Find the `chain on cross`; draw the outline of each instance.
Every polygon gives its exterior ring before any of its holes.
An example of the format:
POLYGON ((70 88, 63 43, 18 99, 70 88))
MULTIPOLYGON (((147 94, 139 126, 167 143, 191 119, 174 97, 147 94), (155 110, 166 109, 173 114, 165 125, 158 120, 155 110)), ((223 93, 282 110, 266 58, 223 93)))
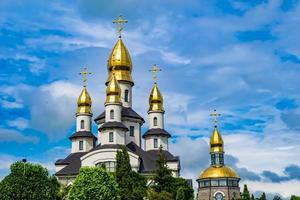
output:
POLYGON ((214 117, 214 126, 217 127, 218 119, 219 116, 222 116, 218 113, 217 112, 215 108, 214 111, 212 114, 209 115, 214 117))
POLYGON ((83 71, 79 73, 79 74, 83 76, 83 86, 86 87, 87 77, 87 75, 91 75, 92 73, 87 71, 87 69, 88 68, 84 67, 83 71))
POLYGON ((127 23, 129 21, 127 20, 122 19, 122 15, 120 15, 117 20, 115 20, 111 21, 115 24, 116 22, 118 25, 118 29, 119 37, 121 37, 121 33, 123 29, 122 26, 123 23, 127 23))
POLYGON ((153 72, 153 77, 155 83, 157 80, 157 74, 159 71, 163 71, 161 69, 156 66, 156 64, 154 64, 153 68, 148 71, 153 72))

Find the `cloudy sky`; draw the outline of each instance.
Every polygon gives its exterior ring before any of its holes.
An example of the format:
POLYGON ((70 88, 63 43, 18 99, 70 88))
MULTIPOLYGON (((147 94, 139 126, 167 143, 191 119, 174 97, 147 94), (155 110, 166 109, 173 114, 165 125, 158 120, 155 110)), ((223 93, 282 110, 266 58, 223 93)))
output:
MULTIPOLYGON (((159 87, 165 98, 166 128, 172 135, 171 151, 181 157, 182 176, 195 180, 201 171, 209 165, 208 142, 213 126, 213 120, 209 115, 215 108, 222 114, 219 125, 225 143, 226 163, 236 169, 242 179, 242 184, 247 183, 252 192, 258 194, 263 190, 271 195, 279 194, 286 198, 292 194, 300 194, 300 161, 299 157, 300 141, 300 38, 300 2, 296 0, 253 0, 249 1, 237 0, 190 0, 189 2, 176 0, 163 1, 155 0, 149 1, 127 0, 118 1, 80 0, 43 1, 33 0, 20 1, 16 0, 1 0, 0 5, 0 175, 1 179, 9 173, 9 167, 12 162, 25 158, 32 162, 41 163, 53 172, 55 160, 66 156, 70 151, 70 143, 67 138, 74 132, 76 105, 76 101, 81 89, 81 78, 78 74, 84 65, 94 74, 88 79, 88 88, 93 100, 94 117, 101 113, 104 107, 104 83, 107 77, 106 62, 109 54, 117 38, 116 26, 110 22, 120 14, 130 21, 124 27, 123 39, 129 50, 134 64, 133 75, 135 83, 133 108, 146 119, 148 96, 152 86, 152 77, 148 70, 155 62, 163 70, 159 75, 159 87)), ((148 129, 145 123, 143 131, 148 129)))

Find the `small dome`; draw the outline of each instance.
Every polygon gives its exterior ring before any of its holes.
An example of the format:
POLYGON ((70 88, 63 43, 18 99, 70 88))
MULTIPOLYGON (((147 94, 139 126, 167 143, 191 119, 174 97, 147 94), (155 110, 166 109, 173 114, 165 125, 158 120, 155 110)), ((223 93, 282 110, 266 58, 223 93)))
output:
POLYGON ((163 97, 160 92, 156 83, 154 83, 154 86, 150 94, 149 101, 149 110, 147 111, 164 111, 163 106, 163 97))
POLYGON ((121 95, 121 89, 117 80, 113 72, 110 77, 110 81, 108 83, 106 91, 106 103, 120 103, 121 95))
POLYGON ((213 152, 224 152, 224 145, 223 140, 217 128, 217 126, 215 126, 213 133, 210 140, 210 150, 211 154, 213 152))
MULTIPOLYGON (((132 64, 130 55, 126 47, 121 38, 119 38, 112 51, 109 57, 108 62, 108 68, 109 76, 113 70, 118 81, 122 80, 125 81, 133 82, 131 75, 132 68, 132 64)), ((107 83, 109 80, 108 78, 107 83)))
POLYGON ((84 87, 79 97, 78 98, 77 104, 78 106, 77 112, 78 114, 81 113, 86 113, 90 114, 91 113, 91 109, 92 101, 90 96, 86 88, 87 87, 84 87))
POLYGON ((199 179, 216 178, 240 178, 238 174, 232 169, 229 167, 222 165, 224 166, 211 166, 206 169, 200 173, 199 179))

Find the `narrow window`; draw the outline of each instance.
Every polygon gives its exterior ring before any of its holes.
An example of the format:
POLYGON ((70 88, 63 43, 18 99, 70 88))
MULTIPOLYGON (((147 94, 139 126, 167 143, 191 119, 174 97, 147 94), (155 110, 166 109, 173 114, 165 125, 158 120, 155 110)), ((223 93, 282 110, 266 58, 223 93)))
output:
POLYGON ((129 127, 130 131, 130 136, 134 137, 134 126, 131 126, 129 127))
POLYGON ((83 150, 83 141, 79 141, 79 150, 83 150))
POLYGON ((84 120, 81 120, 80 123, 80 128, 83 129, 84 129, 84 120))
POLYGON ((114 119, 114 110, 110 110, 110 119, 114 119))
POLYGON ((113 132, 109 132, 109 142, 113 142, 114 140, 114 136, 113 132))
POLYGON ((124 97, 126 103, 127 102, 129 101, 129 92, 126 88, 125 93, 124 97))
POLYGON ((153 125, 156 126, 157 126, 157 117, 154 117, 153 120, 153 125))
POLYGON ((154 140, 154 148, 158 148, 158 139, 156 137, 154 140))

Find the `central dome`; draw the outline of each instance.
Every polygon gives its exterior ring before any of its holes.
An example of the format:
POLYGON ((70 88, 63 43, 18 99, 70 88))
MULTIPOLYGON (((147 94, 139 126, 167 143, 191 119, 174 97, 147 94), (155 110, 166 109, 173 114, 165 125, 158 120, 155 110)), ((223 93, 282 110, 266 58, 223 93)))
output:
POLYGON ((230 167, 224 166, 210 166, 202 172, 201 173, 199 177, 199 179, 217 178, 240 178, 236 172, 232 169, 230 167))

